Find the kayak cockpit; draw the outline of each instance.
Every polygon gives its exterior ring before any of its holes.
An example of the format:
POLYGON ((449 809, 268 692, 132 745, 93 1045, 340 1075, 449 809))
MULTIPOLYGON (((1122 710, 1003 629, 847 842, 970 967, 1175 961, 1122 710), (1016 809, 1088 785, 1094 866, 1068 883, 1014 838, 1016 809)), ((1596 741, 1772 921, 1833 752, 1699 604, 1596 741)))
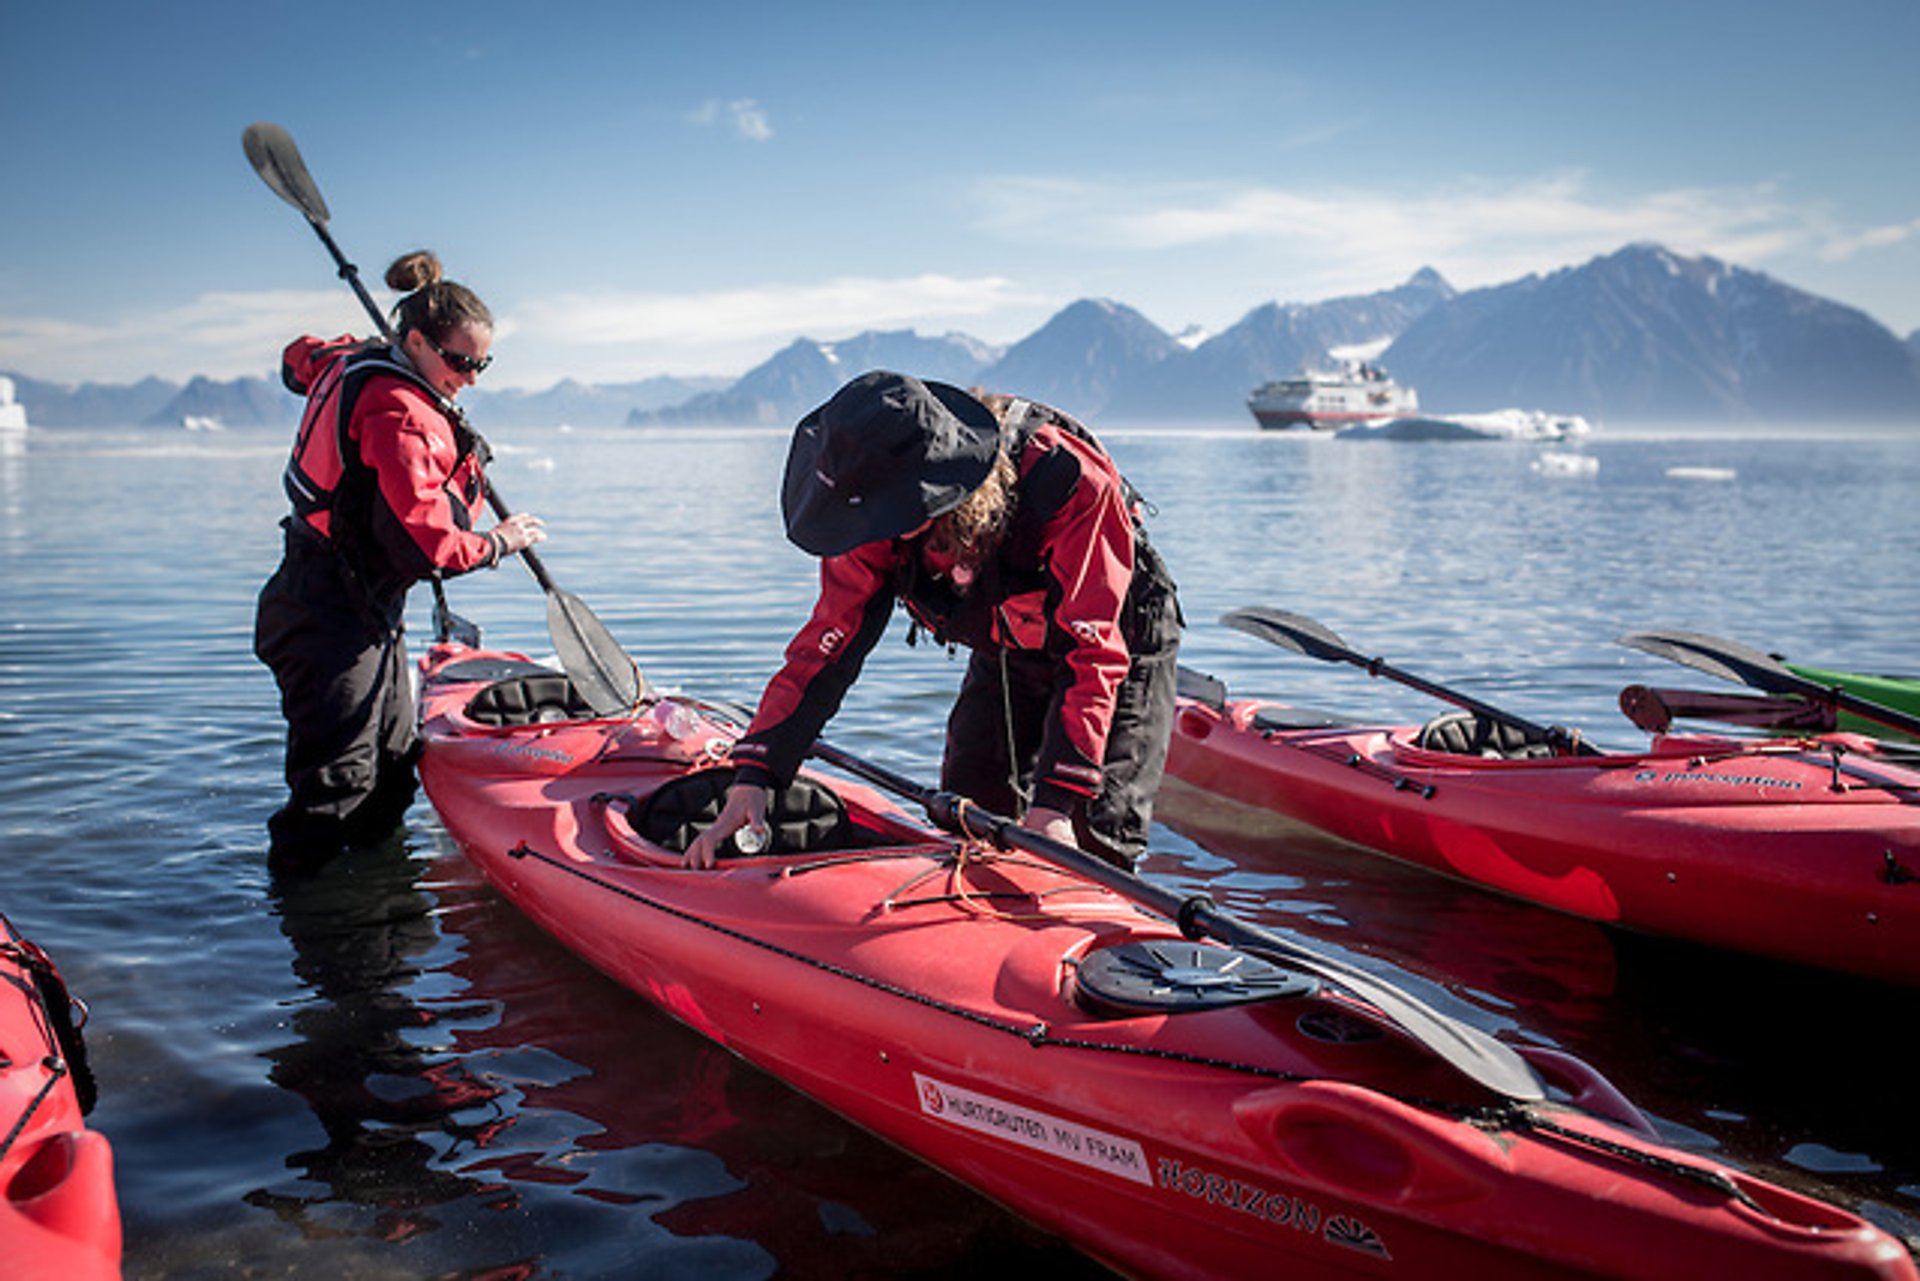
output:
MULTIPOLYGON (((730 839, 715 852, 723 860, 854 854, 886 849, 943 853, 951 848, 952 840, 912 820, 890 804, 848 803, 847 793, 858 790, 838 781, 831 786, 804 773, 785 786, 769 790, 766 837, 761 847, 745 851, 730 839)), ((736 773, 729 765, 717 764, 677 775, 648 790, 607 790, 591 798, 616 852, 631 861, 655 865, 678 866, 687 847, 719 814, 736 773)))
POLYGON ((485 684, 466 705, 466 715, 479 724, 500 728, 592 719, 596 714, 566 674, 535 666, 535 670, 517 673, 485 684))
POLYGON ((1454 710, 1436 716, 1420 728, 1414 744, 1427 751, 1494 759, 1523 760, 1550 758, 1559 754, 1548 736, 1465 710, 1454 710))

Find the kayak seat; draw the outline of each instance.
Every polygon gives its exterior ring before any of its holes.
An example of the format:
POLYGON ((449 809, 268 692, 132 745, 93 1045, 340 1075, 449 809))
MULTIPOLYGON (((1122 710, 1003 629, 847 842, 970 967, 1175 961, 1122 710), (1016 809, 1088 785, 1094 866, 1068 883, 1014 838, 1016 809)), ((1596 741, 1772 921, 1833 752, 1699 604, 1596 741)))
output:
MULTIPOLYGON (((628 819, 635 832, 646 841, 683 853, 692 840, 718 817, 734 777, 734 769, 724 767, 699 770, 682 776, 656 789, 628 819)), ((770 792, 768 810, 769 843, 757 856, 798 854, 846 847, 850 823, 843 800, 828 787, 803 777, 770 792)), ((719 852, 721 857, 741 857, 729 841, 719 852)))
POLYGON ((1416 745, 1426 750, 1471 756, 1507 759, 1531 759, 1553 757, 1556 753, 1553 747, 1544 737, 1529 735, 1514 727, 1478 716, 1470 711, 1460 710, 1442 714, 1423 726, 1416 739, 1416 745))
POLYGON ((537 669, 497 681, 483 688, 470 701, 466 710, 470 718, 487 726, 510 727, 591 718, 595 714, 566 675, 545 669, 537 669))

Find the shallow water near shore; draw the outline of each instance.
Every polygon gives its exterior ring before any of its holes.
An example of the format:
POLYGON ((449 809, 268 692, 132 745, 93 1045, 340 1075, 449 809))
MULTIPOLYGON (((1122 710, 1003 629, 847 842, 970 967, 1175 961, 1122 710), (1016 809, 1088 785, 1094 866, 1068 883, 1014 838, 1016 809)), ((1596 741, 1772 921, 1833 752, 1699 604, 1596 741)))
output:
MULTIPOLYGON (((129 1277, 309 1275, 334 1277, 961 1276, 996 1267, 1101 1276, 1076 1253, 703 1041, 554 946, 478 880, 420 802, 397 837, 295 885, 274 885, 264 871, 264 820, 279 802, 281 724, 271 677, 249 654, 253 597, 278 558, 284 440, 275 433, 39 432, 0 466, 0 911, 52 953, 92 1013, 87 1035, 102 1100, 90 1121, 114 1143, 129 1277)), ((1107 432, 1112 451, 1155 508, 1150 531, 1178 579, 1189 624, 1182 658, 1233 688, 1395 721, 1425 720, 1438 705, 1403 687, 1272 648, 1216 623, 1225 609, 1259 603, 1313 615, 1362 651, 1539 721, 1573 725, 1609 747, 1644 742, 1614 704, 1625 683, 1713 688, 1711 679, 1612 643, 1630 629, 1679 626, 1844 669, 1917 672, 1920 434, 1602 433, 1575 450, 1510 443, 1391 444, 1265 435, 1246 430, 1107 432), (1542 465, 1548 452, 1575 452, 1592 465, 1542 465)), ((1913 1124, 1908 1039, 1916 993, 1616 933, 1357 853, 1171 785, 1145 872, 1389 976, 1478 1026, 1583 1056, 1646 1110, 1667 1137, 1920 1237, 1920 1127, 1913 1124)), ((590 604, 659 685, 751 704, 812 599, 813 563, 781 538, 777 497, 784 431, 554 431, 502 433, 493 475, 508 502, 546 517, 553 578, 590 604)), ((841 745, 913 775, 935 776, 945 710, 964 664, 893 629, 833 729, 841 745)), ((452 603, 497 645, 550 655, 539 590, 511 565, 451 583, 452 603)), ((426 591, 414 599, 416 645, 429 628, 426 591)))

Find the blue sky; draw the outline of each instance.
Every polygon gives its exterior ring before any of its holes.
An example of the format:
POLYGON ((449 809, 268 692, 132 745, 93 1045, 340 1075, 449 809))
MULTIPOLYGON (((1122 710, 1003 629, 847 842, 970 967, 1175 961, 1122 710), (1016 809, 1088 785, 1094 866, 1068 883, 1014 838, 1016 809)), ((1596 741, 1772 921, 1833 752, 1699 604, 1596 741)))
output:
POLYGON ((1639 239, 1720 257, 1863 310, 1903 336, 1920 327, 1920 7, 1914 0, 1642 4, 1225 2, 647 3, 126 3, 8 1, 0 35, 0 369, 66 382, 267 374, 294 333, 367 327, 306 224, 256 179, 239 146, 245 124, 270 119, 290 129, 332 209, 331 229, 371 283, 400 251, 429 245, 497 314, 495 386, 741 372, 798 335, 830 340, 873 327, 1017 340, 1075 298, 1113 297, 1168 329, 1226 327, 1257 305, 1384 289, 1428 265, 1464 289, 1571 266, 1639 239))

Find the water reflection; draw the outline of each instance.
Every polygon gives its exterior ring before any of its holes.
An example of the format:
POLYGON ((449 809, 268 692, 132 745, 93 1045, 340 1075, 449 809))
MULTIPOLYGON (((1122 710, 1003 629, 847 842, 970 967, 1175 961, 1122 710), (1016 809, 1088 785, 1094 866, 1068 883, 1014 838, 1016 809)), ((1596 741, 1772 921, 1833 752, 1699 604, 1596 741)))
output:
POLYGON ((1065 1279, 1108 1275, 1075 1253, 702 1040, 563 951, 488 889, 457 855, 415 851, 399 836, 378 848, 351 852, 310 879, 277 882, 270 897, 305 994, 290 1018, 295 1038, 266 1051, 271 1082, 305 1101, 325 1142, 286 1154, 292 1177, 245 1196, 350 1270, 396 1245, 440 1269, 493 1276, 955 1276, 1038 1262, 1065 1279))
MULTIPOLYGON (((282 433, 183 442, 177 434, 37 432, 0 465, 0 827, 6 907, 55 953, 95 1010, 89 1033, 104 1100, 92 1119, 114 1143, 130 1276, 642 1275, 691 1261, 720 1275, 873 1272, 947 1272, 1087 1265, 691 1035, 574 961, 431 846, 439 830, 424 805, 412 812, 412 844, 371 859, 367 895, 320 884, 262 899, 260 827, 277 791, 281 723, 270 677, 247 654, 254 592, 278 552, 282 433), (169 521, 126 520, 162 493, 220 496, 174 507, 169 521)), ((1150 523, 1193 620, 1182 657, 1234 686, 1399 723, 1426 713, 1400 686, 1273 649, 1213 622, 1225 608, 1267 602, 1319 617, 1359 646, 1525 714, 1628 740, 1614 701, 1621 684, 1673 678, 1610 639, 1635 626, 1684 625, 1802 656, 1896 670, 1911 660, 1920 450, 1912 441, 1599 440, 1593 483, 1553 484, 1527 469, 1526 448, 1366 447, 1262 438, 1249 424, 1240 433, 1115 433, 1116 456, 1159 508, 1150 523), (1846 511, 1851 538, 1816 537, 1782 511, 1846 511), (1739 479, 1716 489, 1671 480, 1671 465, 1727 466, 1739 479)), ((1900 1086, 1913 998, 1785 975, 1734 958, 1659 948, 1375 860, 1369 871, 1324 844, 1216 853, 1162 828, 1150 870, 1354 954, 1467 1017, 1579 1053, 1669 1127, 1716 1149, 1912 1216, 1920 1200, 1920 1134, 1900 1086)), ((548 514, 554 577, 592 603, 656 681, 751 703, 813 597, 814 569, 783 537, 776 502, 786 431, 534 433, 551 471, 505 453, 499 480, 521 505, 548 514)), ((877 651, 835 731, 849 746, 923 778, 937 770, 942 719, 963 666, 895 634, 877 651)), ((461 578, 454 605, 510 647, 550 653, 542 595, 523 572, 461 578)))
POLYGON ((1223 863, 1215 872, 1191 858, 1207 891, 1226 907, 1259 922, 1300 930, 1329 946, 1362 948, 1366 956, 1390 965, 1424 996, 1492 1030, 1519 1030, 1528 1041, 1574 1050, 1590 1039, 1599 1011, 1618 989, 1618 962, 1611 940, 1599 927, 1518 904, 1469 886, 1357 851, 1353 847, 1264 810, 1219 798, 1172 778, 1162 789, 1157 817, 1223 863))
POLYGON ((421 867, 398 834, 377 847, 349 852, 312 877, 276 881, 270 899, 293 953, 293 970, 308 992, 290 1020, 297 1039, 266 1051, 272 1083, 305 1099, 325 1137, 324 1147, 288 1153, 286 1164, 302 1176, 294 1186, 258 1189, 246 1199, 313 1233, 321 1230, 315 1208, 338 1201, 375 1210, 371 1231, 385 1241, 401 1240, 433 1227, 424 1210, 477 1192, 479 1183, 448 1170, 441 1159, 449 1149, 484 1142, 488 1128, 500 1124, 499 1088, 471 1077, 460 1060, 430 1051, 434 1023, 452 1011, 424 1009, 410 994, 439 939, 431 900, 416 886, 421 867))
POLYGON ((489 1152, 468 1162, 464 1171, 557 1190, 616 1211, 599 1240, 575 1237, 564 1260, 567 1271, 583 1275, 630 1275, 633 1269, 692 1263, 690 1252, 732 1250, 732 1258, 706 1257, 699 1272, 820 1277, 973 1276, 995 1267, 1041 1267, 1066 1281, 1110 1274, 924 1165, 866 1134, 688 1030, 566 953, 489 890, 462 860, 450 854, 434 868, 445 928, 469 940, 448 970, 462 979, 467 996, 494 1004, 498 1020, 459 1029, 453 1041, 477 1073, 515 1078, 513 1130, 492 1136, 489 1152))

